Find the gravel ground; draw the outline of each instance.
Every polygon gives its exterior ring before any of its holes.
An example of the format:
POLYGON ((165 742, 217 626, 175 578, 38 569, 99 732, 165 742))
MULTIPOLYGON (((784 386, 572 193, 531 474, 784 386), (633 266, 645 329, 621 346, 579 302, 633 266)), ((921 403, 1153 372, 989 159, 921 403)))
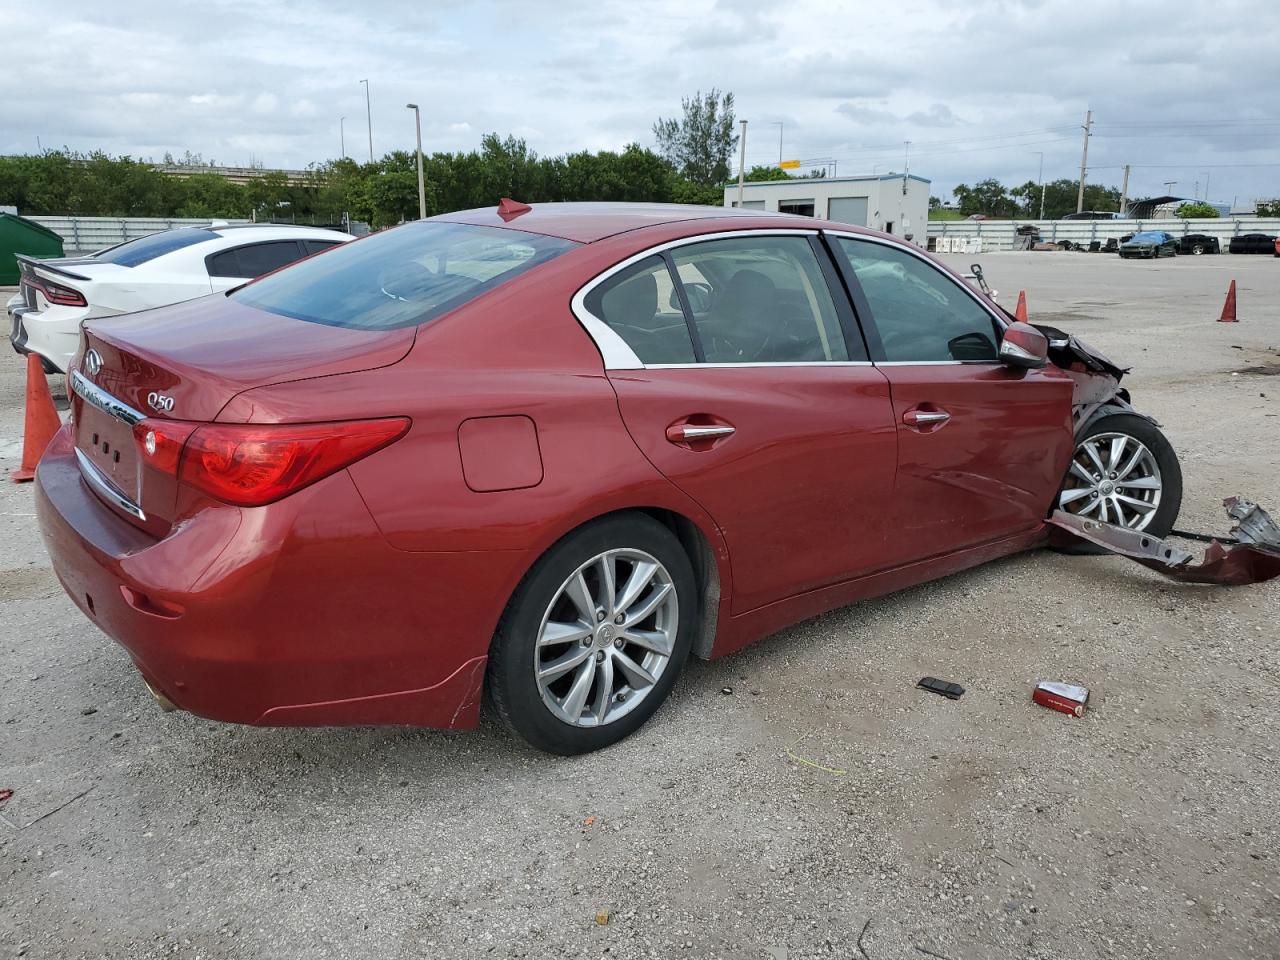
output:
MULTIPOLYGON (((400 729, 284 730, 226 726, 155 709, 127 659, 62 596, 36 534, 29 486, 0 485, 0 786, 16 790, 0 814, 0 951, 27 957, 549 957, 890 958, 1280 956, 1280 704, 1280 657, 1276 649, 1280 583, 1232 589, 1178 586, 1121 559, 1028 554, 820 617, 718 663, 692 663, 668 705, 638 736, 598 755, 564 760, 530 753, 494 727, 464 734, 400 729), (1033 682, 1050 677, 1089 685, 1092 709, 1078 720, 1030 704, 1033 682), (954 703, 912 688, 926 673, 960 682, 968 691, 954 703)), ((1160 418, 1182 458, 1186 487, 1183 527, 1226 531, 1219 500, 1237 492, 1280 509, 1280 351, 1280 263, 1263 257, 1210 257, 1148 263, 1087 254, 986 254, 978 258, 1006 304, 1026 288, 1033 318, 1061 324, 1135 369, 1129 384, 1139 407, 1160 418), (1239 279, 1241 324, 1215 324, 1230 277, 1239 279)), ((12 356, 0 363, 0 468, 14 465, 21 427, 22 365, 12 356)))

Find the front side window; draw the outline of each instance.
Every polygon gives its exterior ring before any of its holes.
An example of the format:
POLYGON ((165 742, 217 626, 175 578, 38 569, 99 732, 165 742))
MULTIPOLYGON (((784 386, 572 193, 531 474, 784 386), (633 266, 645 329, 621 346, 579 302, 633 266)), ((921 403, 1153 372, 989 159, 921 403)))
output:
POLYGON ((297 242, 292 240, 257 243, 237 248, 236 255, 241 277, 254 278, 262 276, 299 259, 303 254, 297 242))
POLYGON ((705 359, 709 363, 781 363, 843 361, 850 359, 833 299, 815 254, 806 236, 748 236, 707 241, 674 248, 670 254, 686 291, 705 359))
POLYGON ((320 257, 303 260, 231 294, 234 300, 277 314, 338 327, 383 330, 426 323, 530 269, 578 246, 575 242, 516 230, 441 222, 418 221, 334 248, 320 257))
POLYGON ((884 244, 841 237, 836 240, 848 260, 868 302, 888 362, 997 361, 1000 329, 993 316, 956 282, 923 259, 884 244))

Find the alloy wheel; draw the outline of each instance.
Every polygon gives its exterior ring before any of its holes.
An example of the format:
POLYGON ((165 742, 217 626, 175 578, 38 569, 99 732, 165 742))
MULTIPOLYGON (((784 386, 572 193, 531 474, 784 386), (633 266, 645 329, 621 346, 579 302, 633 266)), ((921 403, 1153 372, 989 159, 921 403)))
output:
POLYGON ((1059 508, 1071 513, 1136 530, 1144 530, 1151 522, 1159 508, 1163 486, 1160 470, 1155 457, 1145 445, 1132 436, 1111 432, 1088 437, 1077 446, 1058 503, 1059 508))
POLYGON ((559 720, 577 727, 596 727, 613 722, 635 709, 651 692, 671 661, 679 624, 678 594, 669 571, 653 556, 638 549, 614 549, 598 555, 576 569, 559 588, 543 616, 535 649, 533 667, 542 701, 559 720))

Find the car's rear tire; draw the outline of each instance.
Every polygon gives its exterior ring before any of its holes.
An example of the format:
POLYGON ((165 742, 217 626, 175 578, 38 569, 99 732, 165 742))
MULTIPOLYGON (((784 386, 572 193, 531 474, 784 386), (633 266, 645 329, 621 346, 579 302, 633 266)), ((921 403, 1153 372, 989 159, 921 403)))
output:
POLYGON ((699 618, 697 589, 691 562, 675 535, 658 521, 642 513, 622 513, 588 524, 559 541, 529 571, 506 609, 492 643, 487 668, 487 691, 495 711, 507 727, 538 749, 564 755, 580 754, 609 746, 637 730, 667 698, 689 653, 699 618))
MULTIPOLYGON (((1100 417, 1077 438, 1073 460, 1052 508, 1127 527, 1161 538, 1169 534, 1177 520, 1182 498, 1182 477, 1177 455, 1160 429, 1146 418, 1134 414, 1120 413, 1100 417), (1147 504, 1150 509, 1139 506, 1133 501, 1147 504)), ((1064 550, 1071 553, 1102 553, 1101 548, 1082 543, 1064 550)))

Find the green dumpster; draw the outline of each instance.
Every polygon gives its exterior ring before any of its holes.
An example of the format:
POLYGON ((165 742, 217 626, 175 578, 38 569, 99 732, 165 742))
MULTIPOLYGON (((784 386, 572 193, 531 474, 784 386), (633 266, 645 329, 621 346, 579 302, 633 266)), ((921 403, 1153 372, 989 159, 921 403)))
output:
POLYGON ((40 257, 60 257, 64 255, 63 240, 58 234, 35 222, 16 215, 0 212, 0 285, 18 285, 20 277, 15 254, 24 254, 40 257))

